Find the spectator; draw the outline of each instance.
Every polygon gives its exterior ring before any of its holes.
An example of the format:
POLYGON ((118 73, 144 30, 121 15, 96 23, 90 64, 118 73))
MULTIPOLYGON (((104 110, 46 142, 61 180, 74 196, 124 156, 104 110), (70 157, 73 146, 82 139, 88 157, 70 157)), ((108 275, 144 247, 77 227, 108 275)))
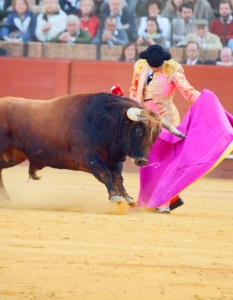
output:
POLYGON ((146 22, 147 26, 144 35, 138 37, 137 44, 143 46, 148 46, 152 45, 157 44, 163 47, 164 49, 166 46, 166 39, 161 35, 161 31, 158 24, 156 17, 148 17, 146 22))
POLYGON ((112 16, 116 18, 117 20, 117 29, 123 30, 122 29, 126 30, 128 37, 131 41, 135 40, 135 26, 134 15, 131 13, 129 11, 126 7, 123 7, 124 3, 124 0, 109 0, 108 6, 108 10, 103 16, 101 25, 102 28, 105 21, 105 20, 108 16, 112 16))
MULTIPOLYGON (((136 4, 137 1, 135 0, 124 0, 123 4, 125 8, 126 6, 130 13, 135 14, 136 4)), ((108 6, 109 0, 106 0, 102 1, 101 9, 102 13, 106 13, 108 10, 108 6)))
POLYGON ((220 60, 218 60, 216 61, 216 65, 225 66, 233 66, 233 61, 232 50, 230 48, 226 47, 224 47, 220 52, 220 60))
POLYGON ((66 29, 64 32, 60 33, 53 38, 48 41, 50 42, 59 43, 63 43, 74 44, 72 43, 79 44, 90 44, 91 42, 91 38, 89 32, 80 28, 80 21, 78 17, 74 15, 69 15, 67 18, 67 22, 66 29))
POLYGON ((10 10, 9 10, 11 6, 12 0, 1 0, 0 3, 0 22, 9 14, 10 10))
POLYGON ((232 8, 231 3, 225 0, 224 0, 220 2, 219 7, 219 12, 220 18, 211 22, 210 28, 210 32, 217 35, 221 40, 221 41, 225 47, 227 43, 229 45, 227 46, 233 50, 233 25, 232 8), (224 42, 224 21, 226 24, 226 39, 224 42))
POLYGON ((8 42, 15 43, 26 42, 34 39, 36 24, 36 18, 29 9, 29 5, 27 1, 28 0, 14 0, 12 4, 12 7, 13 11, 9 13, 6 20, 4 24, 5 27, 2 28, 1 33, 2 38, 8 42))
POLYGON ((121 61, 130 62, 136 62, 139 58, 138 51, 135 43, 131 42, 130 42, 123 47, 121 56, 119 60, 121 61))
POLYGON ((187 59, 185 61, 181 62, 182 64, 191 65, 204 64, 198 58, 200 53, 199 52, 199 44, 194 41, 191 41, 187 44, 186 49, 186 55, 187 59))
POLYGON ((40 13, 37 17, 36 36, 39 41, 45 42, 50 40, 54 37, 59 33, 60 33, 66 29, 66 21, 67 17, 66 13, 61 10, 57 0, 44 0, 44 13, 40 13))
POLYGON ((209 23, 216 18, 211 7, 208 1, 206 0, 189 0, 189 4, 190 2, 193 6, 194 12, 194 17, 197 19, 205 19, 209 21, 209 23))
POLYGON ((79 11, 80 5, 80 0, 59 0, 59 3, 60 7, 67 15, 72 14, 76 15, 79 11))
POLYGON ((203 63, 206 64, 211 65, 228 66, 233 66, 233 59, 232 50, 230 48, 226 47, 224 47, 220 52, 219 58, 218 58, 215 60, 207 60, 203 63))
POLYGON ((148 17, 156 17, 157 19, 158 24, 161 31, 162 36, 166 38, 168 37, 169 25, 169 20, 166 18, 162 17, 159 15, 162 9, 162 5, 160 1, 161 0, 149 0, 147 4, 147 8, 148 16, 146 17, 142 17, 140 21, 140 24, 138 30, 138 36, 143 36, 145 32, 147 24, 146 23, 148 17))
POLYGON ((84 30, 88 31, 92 39, 94 38, 98 31, 100 26, 100 20, 95 16, 93 12, 94 10, 94 4, 93 0, 81 0, 80 3, 80 11, 78 15, 80 19, 81 23, 80 24, 80 28, 84 29, 84 30))
POLYGON ((177 18, 179 15, 179 9, 182 4, 184 4, 184 0, 168 0, 164 9, 162 10, 161 15, 163 17, 165 17, 169 19, 170 20, 174 19, 172 18, 177 18))
POLYGON ((106 18, 104 28, 98 31, 97 35, 95 37, 92 42, 94 44, 99 44, 118 45, 126 45, 129 41, 128 36, 126 30, 122 29, 117 29, 117 19, 111 16, 106 18))
POLYGON ((171 26, 173 27, 172 30, 173 33, 172 38, 172 42, 175 44, 183 40, 186 35, 193 32, 195 24, 194 22, 193 13, 193 9, 191 5, 187 3, 183 4, 180 8, 180 17, 176 18, 173 19, 171 24, 170 26, 169 35, 169 39, 171 35, 171 26))
POLYGON ((218 36, 209 32, 208 27, 208 21, 206 20, 201 19, 199 20, 195 20, 195 26, 194 33, 191 33, 186 36, 183 41, 179 42, 176 46, 185 46, 187 45, 189 41, 196 41, 199 45, 200 49, 213 50, 220 50, 222 49, 222 45, 220 40, 218 36))

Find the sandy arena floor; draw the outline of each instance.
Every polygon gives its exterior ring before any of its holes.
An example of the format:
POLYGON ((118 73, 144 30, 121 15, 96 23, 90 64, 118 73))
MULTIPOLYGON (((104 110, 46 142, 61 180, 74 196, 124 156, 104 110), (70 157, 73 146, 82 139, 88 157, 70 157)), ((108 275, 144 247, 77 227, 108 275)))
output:
MULTIPOLYGON (((116 207, 108 201, 105 187, 89 174, 77 172, 48 169, 41 170, 42 180, 38 182, 28 181, 27 166, 23 165, 4 171, 4 181, 7 190, 12 199, 7 206, 1 203, 0 216, 0 300, 17 299, 63 299, 67 300, 130 299, 136 300, 159 299, 233 299, 233 181, 216 179, 204 178, 193 185, 182 194, 186 204, 169 215, 161 215, 150 213, 129 211, 126 206, 116 207)), ((125 185, 130 194, 136 198, 138 190, 138 173, 125 173, 125 185)))

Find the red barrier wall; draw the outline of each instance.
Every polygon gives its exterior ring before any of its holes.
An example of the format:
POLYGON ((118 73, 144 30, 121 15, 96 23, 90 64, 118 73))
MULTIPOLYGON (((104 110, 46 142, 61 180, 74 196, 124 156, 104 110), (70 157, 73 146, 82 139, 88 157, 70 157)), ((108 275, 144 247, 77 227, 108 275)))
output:
POLYGON ((71 72, 69 90, 70 93, 81 92, 85 91, 96 92, 109 92, 113 84, 117 83, 121 85, 127 97, 129 94, 129 89, 131 81, 133 66, 133 64, 128 64, 121 62, 91 61, 71 61, 71 72))
MULTIPOLYGON (((126 96, 128 96, 133 72, 133 63, 98 61, 76 61, 47 59, 14 58, 8 57, 0 57, 0 97, 9 96, 9 95, 21 97, 40 99, 49 99, 70 93, 83 92, 99 92, 103 91, 110 92, 112 85, 116 83, 120 84, 124 91, 126 96)), ((227 67, 203 66, 199 65, 197 66, 184 66, 186 76, 191 84, 200 91, 206 88, 211 90, 217 95, 225 109, 233 114, 233 106, 232 102, 233 96, 232 79, 233 67, 227 67)), ((183 98, 177 90, 174 100, 182 116, 184 115, 190 104, 183 98)))
POLYGON ((0 72, 1 76, 0 85, 0 97, 13 96, 37 99, 50 99, 68 93, 69 76, 70 68, 70 60, 60 60, 37 59, 23 58, 1 57, 0 62, 0 72))

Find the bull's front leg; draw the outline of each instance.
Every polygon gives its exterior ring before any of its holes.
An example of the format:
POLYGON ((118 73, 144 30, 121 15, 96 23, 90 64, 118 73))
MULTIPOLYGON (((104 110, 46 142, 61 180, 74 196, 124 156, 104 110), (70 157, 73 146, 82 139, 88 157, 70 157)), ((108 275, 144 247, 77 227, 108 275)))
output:
POLYGON ((123 171, 123 162, 120 162, 115 165, 110 164, 110 168, 112 173, 113 181, 114 186, 116 187, 118 191, 124 198, 127 203, 131 206, 135 206, 136 204, 136 203, 132 197, 130 197, 124 187, 123 182, 122 169, 123 171))
POLYGON ((90 172, 101 182, 105 185, 108 191, 109 195, 109 200, 114 203, 120 203, 122 200, 121 196, 118 192, 116 188, 113 183, 113 180, 111 172, 108 168, 107 166, 100 156, 94 155, 93 156, 89 156, 88 164, 90 172))

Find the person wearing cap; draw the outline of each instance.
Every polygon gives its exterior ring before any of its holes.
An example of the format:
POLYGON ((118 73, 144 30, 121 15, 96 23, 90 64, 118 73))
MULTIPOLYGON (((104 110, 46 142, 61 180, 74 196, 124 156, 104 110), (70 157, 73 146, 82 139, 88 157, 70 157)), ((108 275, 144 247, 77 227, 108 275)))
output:
POLYGON ((177 44, 177 47, 183 47, 187 46, 188 42, 193 41, 197 42, 199 45, 200 49, 211 50, 220 50, 222 49, 222 45, 220 39, 217 35, 210 33, 208 29, 208 21, 204 19, 196 19, 195 21, 195 25, 194 32, 187 35, 186 36, 182 41, 177 44))
MULTIPOLYGON (((142 58, 136 62, 134 66, 134 71, 132 83, 130 90, 130 98, 143 104, 147 108, 162 115, 166 119, 174 126, 178 126, 180 122, 179 112, 173 102, 174 92, 178 88, 184 98, 192 103, 196 101, 200 94, 200 93, 192 87, 185 77, 183 69, 181 65, 171 58, 171 54, 163 49, 161 46, 155 44, 148 47, 147 50, 141 52, 138 57, 142 58)), ((179 195, 161 207, 158 208, 154 211, 167 213, 171 210, 183 204, 183 202, 179 195)))

